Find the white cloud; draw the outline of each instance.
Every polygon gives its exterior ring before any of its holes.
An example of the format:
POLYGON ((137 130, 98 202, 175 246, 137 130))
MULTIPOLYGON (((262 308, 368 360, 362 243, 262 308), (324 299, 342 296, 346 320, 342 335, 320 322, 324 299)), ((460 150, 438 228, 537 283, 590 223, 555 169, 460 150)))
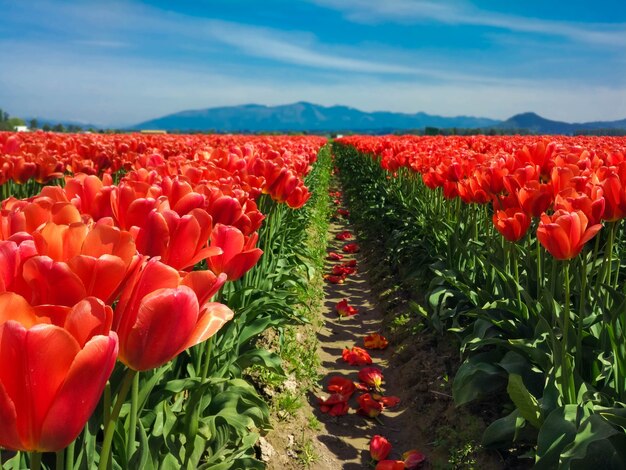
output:
POLYGON ((388 0, 375 2, 367 0, 310 0, 316 4, 344 12, 348 19, 358 22, 378 22, 384 20, 391 20, 404 23, 419 21, 432 21, 446 24, 484 26, 498 28, 516 32, 537 34, 562 37, 574 42, 594 45, 620 47, 626 47, 626 23, 595 24, 548 20, 496 13, 477 8, 465 1, 449 1, 442 3, 425 0, 388 0))

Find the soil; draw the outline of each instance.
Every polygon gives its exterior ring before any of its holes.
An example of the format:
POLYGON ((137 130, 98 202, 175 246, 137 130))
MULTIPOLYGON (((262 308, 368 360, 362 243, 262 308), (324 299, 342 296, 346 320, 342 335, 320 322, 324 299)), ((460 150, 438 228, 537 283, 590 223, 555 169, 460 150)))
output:
MULTIPOLYGON (((513 468, 500 454, 483 451, 478 444, 486 424, 493 420, 492 411, 456 407, 452 399, 450 382, 459 363, 458 347, 451 338, 424 329, 421 317, 408 314, 410 296, 398 289, 384 264, 377 255, 375 246, 367 246, 359 253, 346 255, 342 261, 357 259, 358 271, 347 278, 344 284, 324 284, 325 302, 319 313, 324 324, 316 330, 322 377, 319 390, 309 394, 307 404, 291 419, 274 421, 274 430, 265 437, 273 451, 268 463, 268 470, 313 469, 339 469, 350 470, 372 468, 368 442, 376 433, 385 436, 393 446, 389 459, 401 459, 404 452, 415 448, 424 453, 428 460, 419 468, 430 469, 466 468, 487 469, 513 468), (378 421, 356 414, 356 392, 350 402, 351 407, 348 415, 333 417, 320 411, 318 401, 329 377, 338 374, 347 376, 356 382, 360 367, 347 365, 340 356, 344 347, 363 346, 363 337, 374 332, 381 332, 391 341, 389 347, 384 351, 370 350, 374 366, 381 369, 385 379, 383 386, 384 394, 400 397, 400 405, 381 414, 378 421), (334 306, 344 298, 359 310, 358 315, 339 319, 334 306), (318 427, 310 426, 312 415, 319 421, 318 427), (309 443, 309 449, 303 454, 304 443, 309 443)), ((340 253, 345 242, 334 239, 336 234, 345 230, 353 230, 342 217, 330 225, 328 250, 340 253)), ((326 272, 337 262, 327 261, 326 272)))

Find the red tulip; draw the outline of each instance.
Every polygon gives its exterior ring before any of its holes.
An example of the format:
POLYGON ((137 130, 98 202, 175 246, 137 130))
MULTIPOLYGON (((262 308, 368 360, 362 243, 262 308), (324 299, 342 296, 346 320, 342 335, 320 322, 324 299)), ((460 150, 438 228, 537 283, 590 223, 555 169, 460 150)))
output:
POLYGON ((333 416, 341 416, 347 414, 349 410, 349 406, 347 401, 343 400, 337 395, 333 393, 329 398, 325 400, 319 399, 320 409, 323 413, 327 413, 333 416))
POLYGON ((402 457, 404 460, 404 464, 406 469, 414 469, 418 467, 422 463, 426 460, 426 456, 422 453, 417 450, 410 450, 403 453, 402 457))
POLYGON ((332 260, 340 260, 344 258, 344 255, 339 254, 334 252, 329 252, 327 258, 327 259, 332 260))
POLYGON ((388 342, 385 337, 378 333, 374 333, 369 335, 364 338, 364 344, 365 348, 370 349, 384 349, 388 346, 388 342))
POLYGON ((351 365, 356 365, 360 366, 373 363, 369 354, 363 349, 359 347, 355 346, 351 349, 345 348, 342 353, 342 359, 351 365))
POLYGON ((392 446, 386 438, 382 436, 378 435, 374 435, 370 441, 369 447, 371 458, 376 461, 380 461, 386 459, 390 452, 391 452, 392 446))
POLYGON ((340 317, 345 317, 354 315, 358 313, 358 309, 348 304, 347 299, 344 299, 336 304, 335 309, 340 317))
POLYGON ((32 308, 24 298, 14 293, 1 293, 0 298, 0 405, 0 447, 22 451, 53 452, 64 448, 76 438, 93 412, 114 366, 118 350, 118 340, 115 333, 110 331, 112 309, 94 297, 86 298, 72 307, 49 306, 37 308, 32 308))
POLYGON ((181 278, 179 272, 155 259, 151 259, 142 266, 127 284, 115 311, 114 328, 118 333, 120 340, 120 360, 130 368, 139 371, 151 369, 164 364, 186 349, 207 339, 216 333, 223 325, 233 317, 233 312, 223 304, 208 302, 224 283, 226 279, 225 275, 216 276, 209 271, 194 271, 181 278))
POLYGON ((360 246, 356 243, 347 243, 341 250, 347 253, 356 253, 360 251, 360 246))
POLYGON ((383 377, 381 370, 375 367, 365 367, 359 371, 358 376, 359 380, 368 386, 377 390, 380 390, 384 378, 383 377))
POLYGON ((334 237, 338 240, 346 241, 344 240, 347 240, 354 238, 353 237, 352 233, 346 230, 339 233, 334 237))
POLYGON ((345 276, 341 275, 341 276, 334 275, 330 275, 326 274, 325 276, 324 274, 324 279, 333 284, 343 284, 345 281, 345 276))
POLYGON ((508 209, 495 211, 493 215, 493 222, 496 228, 507 241, 516 242, 523 238, 530 226, 531 218, 525 213, 518 208, 506 208, 508 209))
POLYGON ((519 205, 527 215, 535 217, 539 217, 541 213, 547 210, 553 202, 553 191, 550 184, 542 184, 538 181, 533 180, 527 182, 525 186, 521 188, 517 191, 517 197, 519 205))
POLYGON ((241 231, 235 227, 218 224, 213 229, 210 238, 211 247, 219 247, 224 252, 220 255, 208 257, 207 261, 209 268, 216 274, 226 273, 230 281, 236 280, 240 278, 257 263, 263 252, 261 249, 255 247, 258 237, 256 233, 246 238, 241 231))
POLYGON ((578 255, 582 249, 585 243, 592 239, 602 227, 601 223, 589 226, 587 216, 581 211, 574 211, 570 212, 562 210, 557 210, 552 216, 542 215, 537 232, 537 237, 542 245, 548 250, 553 257, 560 260, 568 260, 578 255))
POLYGON ((383 409, 383 405, 374 399, 369 393, 365 393, 356 398, 359 404, 358 413, 371 418, 377 417, 381 413, 383 409))
POLYGON ((332 274, 334 275, 346 277, 346 276, 354 274, 356 272, 356 268, 347 266, 343 264, 341 265, 337 265, 333 266, 332 270, 332 274))
POLYGON ((346 401, 351 397, 354 392, 356 388, 354 382, 346 377, 340 376, 334 376, 329 379, 327 386, 327 390, 335 394, 338 394, 344 397, 346 401))
POLYGON ((383 460, 379 461, 374 470, 404 470, 405 466, 404 461, 396 460, 383 460))

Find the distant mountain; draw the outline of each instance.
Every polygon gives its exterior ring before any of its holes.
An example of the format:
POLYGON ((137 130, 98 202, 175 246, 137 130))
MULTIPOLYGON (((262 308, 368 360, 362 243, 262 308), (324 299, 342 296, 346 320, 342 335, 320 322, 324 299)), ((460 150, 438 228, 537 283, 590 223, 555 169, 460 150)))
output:
POLYGON ((486 118, 462 116, 454 117, 445 117, 430 115, 423 113, 410 114, 387 112, 367 112, 344 106, 322 106, 305 102, 300 102, 292 104, 277 106, 268 106, 253 104, 184 111, 137 124, 131 129, 195 130, 211 130, 231 132, 242 131, 256 132, 263 131, 342 131, 379 132, 399 130, 420 129, 427 127, 450 128, 477 128, 498 125, 500 121, 486 118))
POLYGON ((626 119, 614 121, 599 121, 583 123, 570 123, 546 119, 533 112, 528 112, 516 115, 504 121, 493 127, 500 129, 522 129, 539 134, 573 134, 581 131, 617 129, 626 130, 626 119))

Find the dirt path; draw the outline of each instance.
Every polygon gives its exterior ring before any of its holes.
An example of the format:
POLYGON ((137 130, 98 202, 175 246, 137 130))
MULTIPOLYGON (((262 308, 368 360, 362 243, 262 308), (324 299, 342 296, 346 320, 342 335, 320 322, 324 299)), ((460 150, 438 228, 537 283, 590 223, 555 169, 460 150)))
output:
MULTIPOLYGON (((385 436, 394 447, 390 458, 400 458, 403 451, 425 447, 427 438, 419 427, 418 419, 407 406, 410 401, 402 387, 403 381, 398 380, 398 372, 388 368, 394 349, 389 347, 385 350, 369 350, 374 366, 382 370, 385 379, 383 389, 386 396, 396 396, 401 398, 400 404, 392 409, 386 409, 379 417, 379 421, 356 414, 358 389, 350 402, 351 408, 347 415, 335 417, 322 413, 319 409, 316 396, 311 396, 310 404, 316 417, 323 425, 317 437, 322 455, 318 462, 310 467, 316 469, 359 469, 368 468, 370 460, 369 447, 370 438, 377 434, 385 436)), ((383 314, 374 302, 368 279, 367 265, 372 265, 372 259, 367 264, 362 253, 346 254, 340 250, 346 242, 334 238, 339 233, 352 229, 344 218, 331 224, 329 235, 329 252, 342 253, 346 257, 339 262, 327 261, 327 273, 335 264, 353 259, 357 260, 357 273, 348 276, 343 284, 326 283, 324 308, 322 312, 325 323, 318 335, 320 357, 325 377, 321 384, 325 388, 329 377, 339 374, 358 382, 357 374, 361 367, 351 366, 341 359, 344 347, 363 346, 363 338, 368 334, 383 331, 383 314), (340 318, 335 309, 336 304, 344 298, 360 311, 355 316, 340 318)))

